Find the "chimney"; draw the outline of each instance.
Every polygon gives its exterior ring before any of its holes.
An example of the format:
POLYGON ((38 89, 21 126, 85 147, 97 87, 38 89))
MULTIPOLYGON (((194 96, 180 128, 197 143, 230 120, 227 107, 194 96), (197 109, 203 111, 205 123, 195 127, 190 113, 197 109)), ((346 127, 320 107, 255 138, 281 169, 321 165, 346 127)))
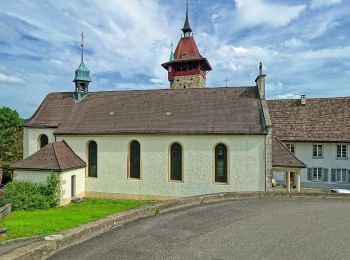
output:
POLYGON ((261 61, 259 64, 259 74, 255 81, 258 88, 259 94, 260 99, 265 99, 265 80, 266 74, 263 74, 263 65, 261 61))
POLYGON ((300 102, 302 106, 306 106, 306 95, 302 94, 304 95, 301 95, 300 102))

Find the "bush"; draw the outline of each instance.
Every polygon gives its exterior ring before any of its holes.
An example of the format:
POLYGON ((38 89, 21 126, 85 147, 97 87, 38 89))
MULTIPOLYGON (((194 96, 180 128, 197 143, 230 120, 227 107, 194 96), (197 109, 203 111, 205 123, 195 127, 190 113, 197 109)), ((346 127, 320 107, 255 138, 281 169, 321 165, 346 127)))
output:
POLYGON ((4 196, 0 197, 0 206, 11 202, 13 210, 25 210, 46 209, 57 206, 58 198, 57 200, 57 195, 59 180, 56 174, 51 174, 47 179, 46 184, 39 184, 28 182, 16 181, 9 183, 5 186, 5 192, 4 196))

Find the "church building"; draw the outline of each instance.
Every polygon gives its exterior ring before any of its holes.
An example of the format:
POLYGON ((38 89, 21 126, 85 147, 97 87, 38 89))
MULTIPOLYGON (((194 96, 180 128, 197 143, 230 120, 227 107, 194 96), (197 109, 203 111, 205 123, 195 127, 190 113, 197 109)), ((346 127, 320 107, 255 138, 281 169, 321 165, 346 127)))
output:
POLYGON ((269 113, 265 95, 265 76, 260 65, 260 71, 253 86, 237 87, 207 88, 206 83, 207 73, 213 69, 208 60, 200 54, 190 24, 187 5, 183 34, 175 50, 171 52, 169 61, 161 65, 167 70, 170 88, 166 89, 92 92, 90 73, 84 63, 82 46, 81 63, 76 71, 74 80, 75 88, 74 92, 49 93, 37 110, 24 127, 24 159, 12 167, 14 171, 14 179, 36 182, 43 182, 52 173, 58 174, 60 179, 60 206, 69 203, 72 198, 89 197, 160 200, 172 198, 222 192, 267 191, 271 189, 272 166, 302 169, 306 167, 288 151, 284 145, 273 138, 269 113), (273 143, 276 143, 276 151, 283 156, 276 156, 273 162, 273 143))

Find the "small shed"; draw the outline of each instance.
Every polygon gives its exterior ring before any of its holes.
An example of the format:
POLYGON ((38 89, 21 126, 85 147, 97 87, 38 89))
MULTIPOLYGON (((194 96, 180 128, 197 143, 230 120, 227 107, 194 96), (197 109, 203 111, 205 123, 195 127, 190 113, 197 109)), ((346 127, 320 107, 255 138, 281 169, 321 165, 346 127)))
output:
POLYGON ((274 172, 281 172, 286 174, 286 188, 288 192, 290 192, 291 180, 291 174, 295 174, 297 192, 300 192, 300 171, 307 167, 304 163, 300 160, 291 152, 289 150, 280 140, 275 137, 273 138, 272 155, 272 167, 274 172))
POLYGON ((14 181, 27 181, 31 182, 42 183, 46 181, 48 176, 53 173, 58 174, 60 182, 58 198, 59 198, 59 205, 62 206, 70 203, 73 198, 81 198, 85 196, 85 171, 86 163, 78 156, 72 150, 65 141, 61 141, 48 144, 32 155, 11 167, 14 171, 14 181))

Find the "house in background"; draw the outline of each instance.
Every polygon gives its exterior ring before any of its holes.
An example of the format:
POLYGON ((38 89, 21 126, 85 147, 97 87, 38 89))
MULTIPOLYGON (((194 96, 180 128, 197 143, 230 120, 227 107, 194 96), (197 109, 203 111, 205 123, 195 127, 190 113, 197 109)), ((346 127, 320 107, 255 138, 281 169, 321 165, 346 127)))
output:
MULTIPOLYGON (((299 158, 307 165, 307 169, 302 170, 301 175, 301 186, 307 187, 327 189, 338 188, 350 188, 350 160, 349 156, 350 144, 350 97, 328 98, 311 98, 307 99, 305 95, 299 99, 279 100, 269 100, 268 105, 272 123, 274 135, 280 139, 289 149, 294 154, 299 158)), ((276 172, 274 172, 274 178, 282 183, 286 183, 286 177, 276 172)), ((292 174, 292 183, 295 179, 294 174, 292 174)))
MULTIPOLYGON (((127 199, 145 199, 158 200, 219 192, 264 191, 271 189, 273 142, 270 119, 265 94, 265 76, 262 71, 262 64, 254 86, 229 88, 206 88, 206 76, 211 67, 208 61, 200 54, 190 27, 187 8, 183 34, 174 53, 170 53, 170 61, 161 65, 167 70, 170 83, 170 89, 123 91, 89 92, 90 75, 83 59, 83 42, 82 49, 81 63, 75 74, 75 92, 50 93, 24 127, 24 160, 13 166, 15 180, 25 180, 41 182, 51 173, 60 174, 60 205, 68 204, 73 197, 97 197, 127 199)), ((301 165, 281 143, 280 149, 285 151, 288 156, 275 159, 279 168, 288 169, 296 162, 296 168, 301 165)))

